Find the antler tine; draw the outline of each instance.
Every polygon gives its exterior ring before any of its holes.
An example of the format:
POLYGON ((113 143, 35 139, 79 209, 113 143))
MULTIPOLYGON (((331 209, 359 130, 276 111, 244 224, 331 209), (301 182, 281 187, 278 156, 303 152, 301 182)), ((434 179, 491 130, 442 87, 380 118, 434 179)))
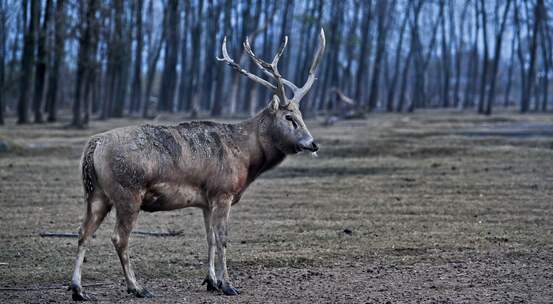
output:
POLYGON ((325 48, 326 42, 325 36, 323 28, 321 28, 319 39, 319 44, 315 53, 315 56, 309 70, 308 74, 308 78, 305 83, 302 87, 294 91, 294 97, 291 99, 298 104, 304 96, 305 96, 312 86, 316 78, 315 72, 322 58, 323 53, 325 48))
POLYGON ((254 81, 263 85, 271 90, 275 91, 278 89, 274 85, 267 81, 255 75, 250 73, 242 68, 229 56, 226 45, 227 39, 225 35, 222 45, 222 52, 223 58, 217 57, 216 60, 224 62, 242 74, 254 81))
POLYGON ((320 33, 319 37, 320 39, 318 47, 316 53, 315 57, 310 68, 310 73, 314 73, 316 68, 317 68, 322 58, 326 44, 326 40, 324 30, 322 27, 320 33))
MULTIPOLYGON (((278 64, 279 60, 283 53, 287 45, 288 41, 288 36, 284 36, 284 40, 281 45, 274 58, 271 65, 275 67, 275 70, 278 64)), ((277 71, 278 73, 278 70, 277 71)))
POLYGON ((278 66, 277 66, 279 59, 283 52, 287 44, 287 37, 285 37, 284 41, 278 51, 273 60, 270 64, 256 56, 253 51, 250 44, 248 36, 243 44, 243 46, 246 52, 252 60, 263 72, 263 73, 276 80, 277 84, 276 89, 276 93, 279 97, 283 106, 286 106, 289 102, 284 86, 285 84, 294 90, 298 88, 295 85, 282 77, 278 70, 278 66))
MULTIPOLYGON (((247 36, 243 46, 247 53, 257 66, 268 76, 276 80, 277 80, 277 76, 271 71, 275 70, 278 72, 277 66, 278 61, 284 50, 285 49, 281 46, 277 55, 271 64, 261 59, 253 53, 253 51, 249 42, 249 38, 247 36), (276 64, 274 63, 276 58, 276 64)), ((296 85, 286 79, 281 77, 279 72, 278 74, 283 84, 287 86, 294 91, 298 89, 296 85)), ((283 44, 284 48, 287 43, 287 35, 283 44)))
POLYGON ((271 77, 275 76, 270 72, 268 70, 272 69, 271 65, 258 57, 254 54, 250 44, 249 42, 249 38, 247 36, 246 39, 244 43, 243 42, 243 46, 246 52, 258 67, 266 74, 271 77))

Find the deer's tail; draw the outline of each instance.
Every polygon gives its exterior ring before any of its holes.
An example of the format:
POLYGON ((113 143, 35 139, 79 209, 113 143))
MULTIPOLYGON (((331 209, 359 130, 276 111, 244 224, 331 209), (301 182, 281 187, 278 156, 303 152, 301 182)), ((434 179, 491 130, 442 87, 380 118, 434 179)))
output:
POLYGON ((99 139, 97 138, 91 138, 88 142, 85 149, 83 153, 81 165, 82 167, 82 176, 85 195, 85 198, 88 202, 88 199, 92 194, 95 190, 97 186, 97 177, 95 168, 94 163, 94 152, 98 143, 99 139))

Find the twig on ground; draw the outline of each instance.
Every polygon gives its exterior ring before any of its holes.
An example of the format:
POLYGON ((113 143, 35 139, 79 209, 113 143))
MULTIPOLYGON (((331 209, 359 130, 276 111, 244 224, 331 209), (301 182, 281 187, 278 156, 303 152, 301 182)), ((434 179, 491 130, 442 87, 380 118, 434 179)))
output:
POLYGON ((42 237, 70 237, 68 238, 78 237, 78 233, 70 232, 41 232, 38 234, 42 237))
MULTIPOLYGON (((144 231, 142 230, 135 230, 137 231, 132 231, 132 234, 148 236, 162 237, 171 236, 176 236, 180 235, 185 231, 183 230, 169 230, 166 232, 144 231)), ((63 237, 74 238, 78 237, 78 233, 68 232, 41 232, 38 234, 42 237, 63 237)), ((94 234, 93 239, 95 236, 94 234)))
MULTIPOLYGON (((59 285, 57 286, 46 286, 26 287, 22 288, 12 287, 0 288, 0 291, 30 291, 49 290, 62 289, 66 289, 70 286, 66 285, 59 285)), ((115 283, 111 282, 106 282, 102 283, 83 284, 83 287, 88 287, 86 288, 95 287, 108 285, 112 285, 115 283)))
POLYGON ((183 230, 169 230, 166 232, 154 232, 148 231, 136 230, 131 232, 133 233, 131 234, 143 235, 160 237, 169 236, 176 236, 180 235, 185 231, 183 230))

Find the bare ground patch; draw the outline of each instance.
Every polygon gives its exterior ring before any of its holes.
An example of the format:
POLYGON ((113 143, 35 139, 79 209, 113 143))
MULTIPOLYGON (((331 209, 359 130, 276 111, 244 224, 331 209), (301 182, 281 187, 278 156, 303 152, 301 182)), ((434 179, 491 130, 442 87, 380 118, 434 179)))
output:
MULTIPOLYGON (((408 116, 378 114, 363 120, 340 122, 328 129, 314 121, 307 122, 322 147, 318 159, 303 155, 290 157, 279 167, 261 177, 233 209, 231 217, 231 243, 228 253, 230 276, 244 294, 233 298, 206 292, 201 283, 205 275, 206 248, 201 211, 193 209, 141 215, 137 229, 154 231, 183 230, 182 236, 170 237, 132 236, 131 256, 140 282, 158 296, 151 300, 136 300, 126 294, 119 262, 109 239, 113 228, 113 215, 109 215, 93 240, 83 272, 83 284, 107 283, 87 289, 102 302, 137 303, 384 303, 388 302, 457 303, 549 303, 553 301, 553 189, 553 138, 545 134, 538 136, 471 136, 459 134, 459 130, 495 130, 515 124, 551 124, 553 119, 546 115, 512 115, 505 113, 489 118, 472 114, 428 111, 408 116)), ((82 146, 90 134, 139 121, 116 120, 107 122, 94 122, 90 130, 68 130, 60 126, 26 126, 0 129, 0 137, 16 142, 20 149, 0 156, 0 288, 30 288, 26 291, 0 290, 0 302, 43 303, 68 301, 71 295, 62 286, 69 283, 76 246, 76 239, 39 237, 40 231, 77 231, 83 212, 82 193, 78 164, 82 146), (36 287, 51 287, 41 291, 36 287)))

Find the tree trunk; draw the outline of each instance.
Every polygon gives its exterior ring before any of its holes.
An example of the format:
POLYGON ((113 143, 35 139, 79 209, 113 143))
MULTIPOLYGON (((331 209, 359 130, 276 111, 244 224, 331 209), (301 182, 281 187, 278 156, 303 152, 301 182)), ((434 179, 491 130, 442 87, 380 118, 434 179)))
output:
POLYGON ((443 17, 443 10, 440 10, 439 15, 435 22, 431 27, 432 31, 427 53, 425 55, 422 43, 420 39, 419 19, 420 12, 424 3, 423 1, 419 1, 416 8, 415 17, 413 24, 412 38, 414 41, 413 50, 414 48, 414 86, 412 92, 412 98, 407 108, 407 112, 412 113, 416 107, 423 107, 426 103, 426 73, 436 41, 438 25, 443 17))
POLYGON ((112 38, 109 46, 112 60, 112 69, 111 70, 112 74, 110 82, 110 94, 109 98, 110 107, 108 107, 110 117, 114 117, 118 118, 122 117, 125 105, 129 72, 130 55, 128 51, 130 48, 130 42, 128 36, 127 36, 130 30, 126 21, 125 15, 124 2, 123 0, 114 0, 113 9, 114 7, 114 29, 112 38))
POLYGON ((485 104, 486 88, 488 82, 489 70, 488 72, 489 64, 489 55, 488 38, 487 14, 485 4, 485 0, 480 0, 480 15, 482 19, 483 43, 484 47, 483 60, 483 68, 482 72, 479 92, 478 113, 484 113, 485 104))
POLYGON ((46 0, 46 5, 44 10, 44 14, 42 26, 39 32, 37 51, 36 60, 34 90, 33 100, 34 122, 37 123, 43 123, 42 108, 42 104, 47 67, 46 40, 49 23, 50 11, 52 0, 46 0))
POLYGON ((474 9, 474 22, 475 26, 474 37, 474 41, 469 62, 469 69, 467 69, 467 80, 465 88, 464 101, 461 108, 463 109, 474 105, 475 92, 477 84, 478 79, 478 75, 479 57, 478 58, 480 24, 480 14, 479 14, 477 2, 475 2, 474 9))
POLYGON ((488 93, 488 98, 485 111, 485 115, 491 115, 492 111, 493 104, 495 101, 495 92, 496 78, 499 66, 499 61, 501 56, 502 40, 508 13, 510 8, 511 0, 507 0, 506 5, 498 32, 496 33, 496 37, 494 55, 491 72, 490 79, 490 87, 488 93))
POLYGON ((7 40, 7 9, 4 1, 0 1, 0 125, 4 125, 4 113, 5 105, 4 98, 5 90, 4 92, 5 74, 5 66, 7 47, 6 48, 7 40))
POLYGON ((537 0, 534 9, 534 20, 532 32, 531 36, 530 53, 530 60, 524 88, 521 103, 520 112, 524 113, 528 112, 529 108, 530 100, 532 94, 531 92, 534 85, 535 78, 536 72, 536 64, 537 42, 538 31, 540 26, 542 15, 542 10, 544 9, 544 5, 543 0, 537 0))
MULTIPOLYGON (((227 102, 225 97, 228 95, 223 96, 222 89, 225 84, 225 72, 223 64, 217 64, 217 76, 218 74, 217 87, 216 92, 212 109, 211 110, 211 115, 215 117, 221 116, 223 112, 223 102, 227 102)), ((225 35, 226 31, 230 31, 232 27, 231 26, 232 0, 224 0, 224 19, 222 28, 223 36, 225 35)), ((221 41, 223 37, 219 37, 221 38, 217 41, 221 41)))
POLYGON ((131 99, 129 112, 132 114, 137 112, 140 110, 142 102, 142 63, 143 41, 142 23, 143 1, 139 0, 134 2, 135 6, 135 36, 136 44, 135 48, 134 65, 134 71, 132 83, 132 87, 130 99, 131 99))
POLYGON ((328 110, 333 107, 333 103, 328 99, 327 90, 333 85, 336 78, 336 70, 338 69, 339 57, 339 48, 341 33, 341 27, 343 14, 341 13, 343 2, 339 0, 334 0, 332 3, 331 10, 332 14, 331 21, 329 26, 330 30, 329 41, 335 41, 337 46, 330 49, 328 54, 329 60, 325 67, 326 68, 323 74, 322 74, 320 95, 318 99, 316 100, 315 109, 320 110, 328 110))
POLYGON ((153 19, 154 11, 153 0, 151 0, 148 5, 147 22, 149 22, 148 32, 149 34, 148 57, 148 66, 146 80, 146 85, 144 97, 144 101, 142 107, 142 118, 149 118, 149 107, 153 82, 156 72, 159 59, 165 38, 165 25, 167 21, 167 14, 165 11, 161 25, 162 30, 159 38, 156 44, 154 44, 155 39, 154 34, 154 28, 153 19))
POLYGON ((99 3, 95 2, 93 8, 92 17, 90 17, 88 27, 90 28, 89 33, 90 37, 89 48, 90 48, 88 58, 85 63, 87 63, 84 82, 84 89, 82 97, 84 105, 83 118, 83 125, 87 126, 90 120, 91 104, 97 100, 91 97, 96 94, 95 89, 96 78, 99 70, 99 64, 97 61, 97 56, 99 39, 100 25, 95 15, 98 9, 99 3))
MULTIPOLYGON (((372 111, 376 108, 378 101, 379 95, 380 68, 382 61, 382 57, 384 53, 387 31, 387 27, 385 23, 387 15, 388 5, 388 1, 379 1, 376 8, 378 16, 377 17, 377 47, 373 66, 371 83, 370 86, 370 91, 368 101, 368 110, 372 111)), ((390 10, 394 9, 392 7, 390 10)))
POLYGON ((92 28, 95 24, 94 19, 95 19, 97 0, 88 0, 86 5, 82 2, 79 4, 83 6, 81 9, 81 16, 85 18, 84 28, 80 37, 79 49, 78 54, 77 73, 76 77, 73 110, 73 117, 71 125, 74 127, 80 128, 84 127, 84 124, 82 116, 82 108, 85 97, 82 92, 84 88, 84 83, 90 68, 90 53, 92 45, 92 28))
POLYGON ((164 67, 162 75, 158 107, 158 111, 166 111, 173 112, 176 84, 176 69, 178 61, 179 29, 178 14, 179 0, 169 0, 168 4, 167 27, 167 38, 165 46, 164 67))
POLYGON ((460 106, 461 102, 460 96, 461 76, 463 67, 461 65, 465 49, 465 43, 464 45, 465 38, 464 23, 465 25, 466 14, 469 8, 470 0, 466 0, 461 13, 459 23, 459 27, 458 42, 456 47, 455 56, 455 80, 453 97, 454 107, 456 108, 460 106))
POLYGON ((362 37, 360 50, 359 55, 357 71, 356 76, 356 81, 354 98, 359 106, 363 97, 363 83, 366 78, 366 72, 365 72, 367 59, 370 58, 370 49, 369 44, 371 40, 370 33, 370 25, 372 17, 371 9, 372 5, 372 0, 367 1, 363 1, 364 5, 364 16, 361 28, 362 37), (369 51, 366 51, 368 47, 369 51))
MULTIPOLYGON (((34 54, 36 38, 36 33, 38 29, 40 10, 40 1, 34 1, 30 0, 30 14, 31 14, 28 26, 25 33, 22 60, 22 73, 20 83, 20 92, 17 113, 18 111, 18 117, 17 124, 24 124, 29 122, 29 100, 31 84, 33 76, 33 70, 35 58, 34 54)), ((25 14, 26 15, 29 0, 22 1, 22 3, 25 14)), ((27 18, 24 18, 24 24, 26 24, 27 18)))
POLYGON ((407 82, 411 63, 413 55, 413 50, 411 49, 406 59, 406 61, 403 67, 400 92, 398 102, 396 106, 396 112, 402 112, 404 108, 405 103, 405 99, 407 86, 407 82))
MULTIPOLYGON (((212 90, 214 81, 215 81, 213 71, 215 67, 215 58, 218 50, 215 46, 215 39, 206 39, 205 49, 204 50, 205 58, 203 78, 203 89, 201 90, 202 96, 200 99, 201 103, 198 107, 204 110, 210 110, 212 102, 213 94, 212 90)), ((213 0, 208 0, 206 14, 207 14, 206 27, 206 33, 207 37, 216 37, 216 29, 218 22, 216 15, 216 9, 213 0)))
POLYGON ((387 102, 386 111, 390 112, 394 111, 394 105, 395 93, 397 85, 397 81, 399 76, 399 70, 401 62, 401 53, 403 46, 404 34, 409 16, 410 7, 411 3, 410 2, 405 10, 403 20, 401 24, 399 35, 399 39, 397 47, 396 46, 395 60, 393 68, 393 73, 390 88, 389 86, 387 97, 387 102))
POLYGON ((553 47, 551 37, 549 30, 547 12, 544 12, 543 22, 541 28, 542 54, 544 65, 544 73, 542 90, 542 102, 541 111, 545 113, 548 109, 549 95, 548 93, 549 89, 549 77, 550 69, 553 63, 552 61, 553 57, 552 55, 553 51, 552 49, 553 47))
POLYGON ((48 84, 48 89, 47 93, 46 104, 48 115, 47 119, 49 122, 53 122, 57 121, 58 88, 58 81, 63 63, 65 42, 65 0, 57 0, 55 12, 55 27, 54 50, 53 66, 50 70, 48 84))
MULTIPOLYGON (((191 72, 193 76, 191 80, 193 81, 190 90, 189 107, 187 110, 191 112, 191 116, 194 117, 198 116, 200 94, 201 74, 202 68, 200 64, 199 60, 192 60, 191 72)), ((199 1, 197 4, 197 12, 193 13, 192 43, 192 58, 200 58, 201 50, 202 18, 204 1, 199 1)))
MULTIPOLYGON (((449 107, 450 103, 449 93, 450 89, 450 74, 451 69, 450 64, 450 41, 454 38, 450 36, 447 40, 446 29, 445 18, 441 18, 441 32, 442 36, 441 40, 442 60, 442 78, 443 82, 442 95, 442 107, 447 108, 449 107)), ((441 0, 440 3, 441 10, 444 11, 445 9, 445 0, 441 0)))
POLYGON ((527 105, 523 105, 524 103, 523 97, 524 97, 526 85, 526 64, 525 55, 523 50, 522 41, 523 41, 521 31, 522 33, 522 24, 518 5, 516 5, 514 11, 515 36, 517 41, 517 57, 519 62, 520 80, 521 84, 520 88, 521 97, 521 101, 519 105, 519 108, 522 112, 522 108, 525 108, 527 112, 527 105))
POLYGON ((189 89, 187 85, 189 82, 189 78, 193 77, 190 73, 188 58, 188 35, 190 24, 190 3, 186 2, 183 6, 184 17, 183 24, 183 28, 181 42, 181 54, 180 62, 181 60, 180 80, 178 88, 178 93, 177 97, 178 103, 178 111, 183 111, 185 107, 186 100, 188 95, 187 92, 189 89))
POLYGON ((511 54, 510 61, 507 74, 507 81, 505 89, 504 103, 504 107, 508 107, 510 102, 510 93, 512 85, 512 80, 514 65, 515 51, 516 53, 515 46, 515 41, 516 41, 515 37, 512 37, 511 42, 511 54))

